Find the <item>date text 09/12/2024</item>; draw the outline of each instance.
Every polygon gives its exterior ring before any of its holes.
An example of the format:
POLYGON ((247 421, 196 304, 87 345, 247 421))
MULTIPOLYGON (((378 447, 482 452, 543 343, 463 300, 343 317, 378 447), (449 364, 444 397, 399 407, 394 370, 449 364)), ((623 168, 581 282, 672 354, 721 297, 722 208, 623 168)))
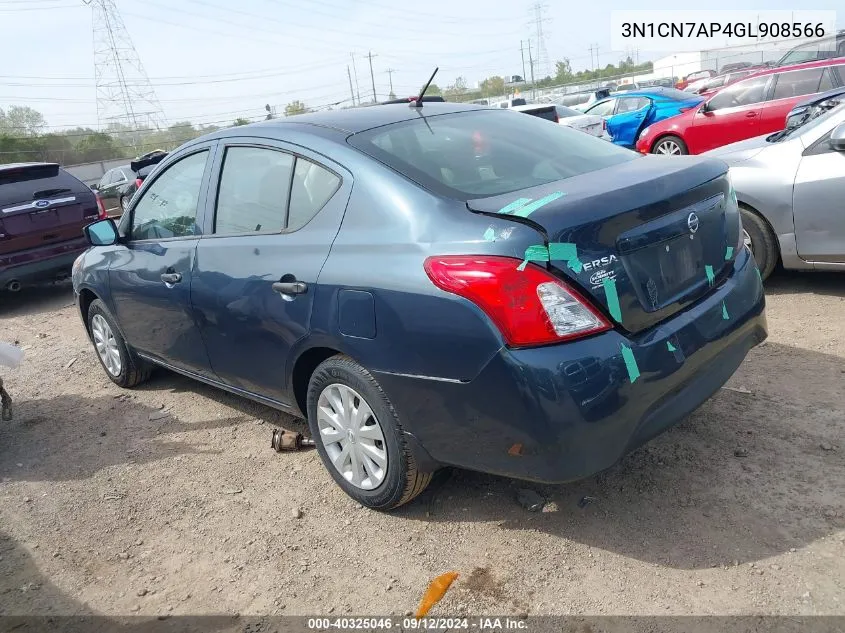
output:
POLYGON ((479 617, 469 618, 427 617, 420 618, 406 617, 400 620, 387 617, 377 617, 367 618, 349 617, 331 618, 319 617, 307 619, 307 629, 313 631, 344 630, 363 630, 367 631, 382 630, 412 631, 417 630, 430 630, 434 631, 451 630, 473 630, 482 631, 529 630, 529 624, 524 618, 512 617, 479 617))

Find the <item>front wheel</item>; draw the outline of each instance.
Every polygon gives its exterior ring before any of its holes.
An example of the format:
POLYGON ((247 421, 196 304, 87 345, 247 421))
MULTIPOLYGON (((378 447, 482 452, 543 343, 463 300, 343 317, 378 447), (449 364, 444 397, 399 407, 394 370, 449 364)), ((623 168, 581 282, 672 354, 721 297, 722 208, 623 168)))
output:
POLYGON ((683 140, 679 137, 673 135, 669 135, 661 138, 656 142, 652 148, 652 153, 660 155, 668 155, 672 156, 685 155, 689 154, 688 148, 683 140))
POLYGON ((307 410, 309 427, 322 461, 334 480, 351 498, 372 509, 390 510, 409 502, 423 491, 431 481, 432 473, 420 472, 405 438, 396 412, 378 383, 368 371, 350 358, 343 356, 335 356, 323 362, 315 371, 310 380, 307 398, 307 410))
POLYGON ((130 349, 120 332, 114 319, 102 301, 97 299, 91 303, 88 313, 88 329, 98 357, 108 377, 120 387, 131 388, 145 381, 150 375, 150 367, 130 349))
POLYGON ((778 261, 778 249, 776 237, 765 221, 750 209, 740 206, 740 210, 744 243, 749 249, 753 255, 763 280, 767 279, 773 271, 778 261))

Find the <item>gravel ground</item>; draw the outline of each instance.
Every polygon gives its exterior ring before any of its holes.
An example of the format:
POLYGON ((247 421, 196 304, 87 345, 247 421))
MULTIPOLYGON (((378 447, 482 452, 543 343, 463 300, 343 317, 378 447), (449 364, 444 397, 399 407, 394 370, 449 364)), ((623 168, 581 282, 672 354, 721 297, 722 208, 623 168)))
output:
POLYGON ((334 485, 314 451, 278 455, 269 447, 272 425, 306 430, 282 414, 163 371, 137 391, 123 391, 108 382, 84 334, 66 284, 0 295, 0 340, 17 341, 28 350, 23 366, 2 373, 17 406, 13 422, 0 424, 0 614, 336 614, 404 614, 414 608, 431 578, 452 569, 461 575, 432 614, 744 614, 845 615, 845 293, 842 276, 778 274, 767 284, 770 339, 751 354, 729 385, 684 422, 598 477, 565 486, 534 486, 486 475, 457 471, 443 472, 417 501, 391 514, 374 513, 355 504, 334 485), (542 512, 530 513, 517 502, 518 491, 528 487, 548 500, 542 512))

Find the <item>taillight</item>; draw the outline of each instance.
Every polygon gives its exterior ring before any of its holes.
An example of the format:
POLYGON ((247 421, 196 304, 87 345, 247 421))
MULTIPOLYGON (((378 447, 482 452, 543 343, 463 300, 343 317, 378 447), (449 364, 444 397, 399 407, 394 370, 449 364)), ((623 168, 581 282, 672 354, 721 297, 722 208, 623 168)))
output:
POLYGON ((101 220, 106 219, 108 216, 102 199, 99 195, 95 195, 96 199, 98 208, 98 219, 101 220))
POLYGON ((135 185, 136 185, 136 189, 140 188, 143 182, 144 181, 140 178, 136 178, 135 185))
POLYGON ((607 320, 566 284, 538 266, 529 263, 522 271, 517 269, 521 261, 509 257, 474 255, 428 257, 424 264, 425 272, 437 287, 465 298, 480 307, 496 325, 508 345, 517 347, 539 345, 566 341, 608 330, 612 327, 607 320))

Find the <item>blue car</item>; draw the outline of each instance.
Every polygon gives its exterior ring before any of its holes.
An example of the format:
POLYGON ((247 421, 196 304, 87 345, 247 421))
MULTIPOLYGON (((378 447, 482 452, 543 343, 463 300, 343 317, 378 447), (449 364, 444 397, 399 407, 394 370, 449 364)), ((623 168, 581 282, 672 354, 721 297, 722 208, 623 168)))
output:
POLYGON ((704 97, 688 93, 672 88, 655 87, 647 89, 614 94, 590 107, 584 113, 602 116, 607 120, 607 132, 611 135, 614 144, 633 149, 641 131, 652 124, 669 118, 696 107, 704 101, 704 97))
POLYGON ((338 486, 369 508, 392 509, 419 495, 439 467, 454 466, 537 482, 566 482, 594 474, 684 418, 717 391, 767 333, 762 284, 752 256, 744 246, 737 204, 724 163, 716 160, 645 157, 568 128, 506 110, 442 103, 413 103, 309 114, 214 132, 172 151, 144 182, 117 226, 110 218, 85 227, 91 246, 73 265, 73 282, 79 313, 107 376, 120 387, 136 387, 156 365, 307 419, 321 459, 338 486))

